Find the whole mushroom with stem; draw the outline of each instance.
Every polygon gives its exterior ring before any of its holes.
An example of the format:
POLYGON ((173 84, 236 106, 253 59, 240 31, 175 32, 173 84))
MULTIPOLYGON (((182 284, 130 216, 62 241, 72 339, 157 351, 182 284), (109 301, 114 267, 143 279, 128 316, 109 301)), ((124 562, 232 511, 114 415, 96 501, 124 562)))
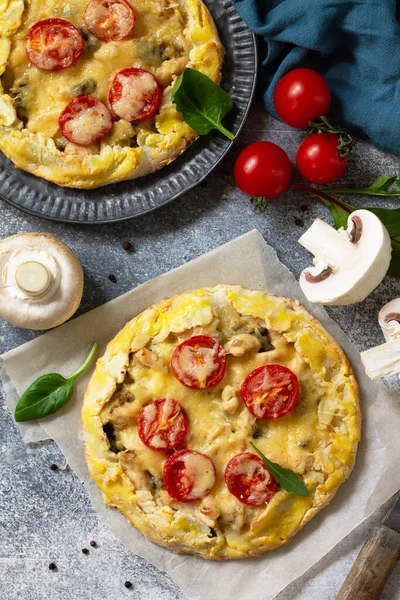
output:
POLYGON ((391 242, 389 234, 378 217, 368 210, 361 209, 350 213, 347 223, 347 229, 343 228, 336 230, 321 219, 316 219, 312 225, 299 239, 299 243, 314 255, 314 266, 306 269, 300 274, 300 285, 308 300, 325 305, 347 305, 362 301, 377 287, 384 277, 388 270, 391 258, 391 242))
POLYGON ((378 320, 385 338, 386 342, 383 344, 365 351, 361 353, 361 359, 367 374, 372 379, 376 379, 396 374, 400 372, 400 298, 397 298, 384 305, 380 311, 378 316, 378 320))
POLYGON ((83 272, 80 262, 72 250, 53 235, 46 233, 27 233, 16 235, 0 240, 0 316, 18 327, 37 330, 49 329, 58 326, 70 318, 76 311, 81 301, 83 290, 83 272))

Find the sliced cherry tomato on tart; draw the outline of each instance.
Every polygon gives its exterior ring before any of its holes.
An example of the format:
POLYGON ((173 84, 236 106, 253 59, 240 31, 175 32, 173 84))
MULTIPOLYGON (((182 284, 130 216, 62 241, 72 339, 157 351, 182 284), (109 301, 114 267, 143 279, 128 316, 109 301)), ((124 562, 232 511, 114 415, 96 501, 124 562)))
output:
POLYGON ((63 135, 66 139, 74 144, 81 146, 89 146, 97 142, 110 132, 113 123, 111 113, 107 107, 99 100, 91 96, 78 96, 71 101, 65 108, 60 115, 59 120, 59 125, 63 135))
POLYGON ((251 372, 244 381, 241 388, 242 399, 251 413, 258 419, 269 420, 278 418, 283 416, 290 412, 295 406, 299 397, 299 389, 297 377, 291 370, 284 366, 273 364, 269 364, 260 367, 251 372))
POLYGON ((116 115, 122 119, 132 122, 136 122, 150 117, 156 114, 160 108, 162 97, 162 89, 157 79, 149 72, 143 69, 135 68, 129 68, 121 70, 117 73, 112 83, 109 93, 109 102, 116 115))
POLYGON ((272 474, 266 468, 261 458, 249 452, 244 452, 232 458, 226 466, 224 476, 226 484, 231 494, 245 504, 255 506, 259 506, 270 501, 276 491, 278 486, 276 481, 272 474))
POLYGON ((136 24, 136 19, 133 7, 126 0, 90 0, 87 5, 84 14, 84 19, 87 29, 98 39, 105 42, 119 41, 129 37, 136 24))
POLYGON ((69 22, 65 20, 57 18, 51 18, 37 22, 31 27, 27 35, 27 42, 26 47, 29 60, 39 69, 49 71, 65 69, 75 64, 80 57, 84 49, 85 43, 83 36, 76 27, 69 22))
POLYGON ((148 404, 141 409, 137 420, 138 434, 143 443, 151 449, 161 451, 171 450, 178 447, 183 443, 188 431, 188 418, 185 412, 181 406, 175 399, 169 398, 160 398, 148 404))
POLYGON ((174 350, 171 361, 171 366, 173 373, 181 384, 192 389, 197 389, 208 388, 216 385, 221 381, 224 376, 226 368, 226 363, 225 352, 218 339, 207 336, 194 336, 179 344, 174 350))
POLYGON ((206 496, 211 491, 215 484, 216 476, 214 464, 210 458, 204 454, 190 450, 183 449, 173 454, 166 461, 163 472, 163 478, 166 489, 171 497, 181 502, 192 502, 200 500, 206 496))

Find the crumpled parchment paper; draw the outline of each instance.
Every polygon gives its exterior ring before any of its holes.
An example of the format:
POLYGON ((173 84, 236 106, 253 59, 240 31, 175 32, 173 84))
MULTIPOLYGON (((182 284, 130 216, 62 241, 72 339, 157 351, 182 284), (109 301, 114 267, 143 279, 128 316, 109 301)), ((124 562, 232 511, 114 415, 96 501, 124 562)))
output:
POLYGON ((103 352, 106 344, 128 320, 152 304, 186 290, 221 283, 243 285, 253 289, 263 289, 298 300, 321 321, 342 346, 352 364, 360 386, 362 411, 364 420, 362 441, 359 448, 355 468, 348 482, 343 484, 331 505, 320 512, 289 545, 267 554, 263 558, 217 563, 190 556, 176 555, 150 542, 131 526, 125 518, 115 510, 104 508, 100 491, 90 479, 85 462, 80 410, 85 389, 93 369, 89 368, 76 383, 74 395, 69 404, 56 414, 33 424, 19 424, 24 441, 52 438, 59 444, 70 466, 84 482, 100 518, 130 550, 168 573, 190 600, 269 600, 312 566, 400 488, 400 472, 398 465, 400 450, 400 397, 380 382, 372 382, 366 377, 357 350, 340 328, 328 316, 323 308, 307 303, 295 278, 279 261, 273 249, 267 245, 257 230, 244 235, 81 316, 3 355, 3 381, 9 406, 13 410, 19 395, 40 375, 56 371, 66 376, 74 372, 84 360, 94 340, 100 343, 99 357, 103 352))

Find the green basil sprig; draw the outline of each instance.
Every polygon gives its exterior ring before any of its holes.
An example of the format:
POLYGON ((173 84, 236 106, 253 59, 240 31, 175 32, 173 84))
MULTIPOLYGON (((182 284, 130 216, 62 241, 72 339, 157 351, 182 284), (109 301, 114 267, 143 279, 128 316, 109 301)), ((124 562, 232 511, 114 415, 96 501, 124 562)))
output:
POLYGON ((273 475, 277 482, 287 491, 299 496, 308 496, 309 494, 307 487, 304 483, 293 471, 283 468, 278 464, 269 460, 251 441, 250 444, 257 453, 260 456, 269 472, 273 475))
POLYGON ((57 373, 53 373, 41 376, 34 382, 29 387, 20 398, 15 410, 15 420, 18 422, 40 419, 56 412, 69 401, 72 395, 74 382, 88 366, 98 348, 98 344, 94 343, 90 353, 83 365, 68 379, 57 373))
POLYGON ((172 102, 176 104, 176 108, 181 114, 185 122, 200 135, 208 134, 213 129, 218 130, 233 142, 236 137, 222 125, 222 120, 232 108, 232 100, 229 95, 208 77, 199 71, 190 68, 186 68, 177 80, 172 91, 172 102))

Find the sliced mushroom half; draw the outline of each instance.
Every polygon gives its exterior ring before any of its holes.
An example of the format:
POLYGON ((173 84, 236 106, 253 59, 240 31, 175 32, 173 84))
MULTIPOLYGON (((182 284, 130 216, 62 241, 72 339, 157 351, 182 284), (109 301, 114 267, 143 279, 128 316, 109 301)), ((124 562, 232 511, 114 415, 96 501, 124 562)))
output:
POLYGON ((386 340, 386 343, 368 350, 361 353, 361 359, 367 374, 372 379, 376 379, 393 375, 400 372, 400 298, 397 298, 384 305, 379 313, 378 319, 386 340))
POLYGON ((321 219, 316 219, 312 225, 299 240, 299 243, 314 255, 314 267, 305 269, 300 276, 300 284, 308 300, 325 305, 347 305, 362 301, 379 285, 388 270, 391 258, 391 243, 389 235, 379 218, 371 212, 363 209, 354 212, 349 216, 346 229, 336 230, 321 219))

